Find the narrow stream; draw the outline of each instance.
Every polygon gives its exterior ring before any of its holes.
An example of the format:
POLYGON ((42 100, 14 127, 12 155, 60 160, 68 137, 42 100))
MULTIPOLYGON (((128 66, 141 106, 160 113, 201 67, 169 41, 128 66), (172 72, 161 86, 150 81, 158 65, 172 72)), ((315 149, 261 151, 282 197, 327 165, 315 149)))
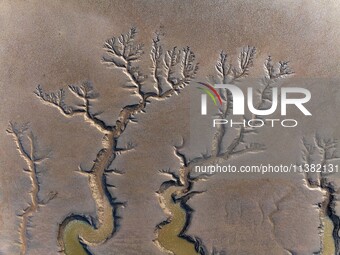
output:
POLYGON ((93 168, 89 174, 89 186, 91 190, 92 196, 96 204, 97 217, 96 223, 90 223, 83 217, 77 217, 70 216, 61 224, 58 239, 59 243, 64 250, 62 251, 67 255, 87 255, 92 254, 87 250, 87 246, 91 246, 98 245, 104 242, 112 236, 115 230, 115 225, 114 218, 115 220, 114 210, 105 191, 104 183, 105 181, 103 177, 105 170, 112 161, 114 156, 113 152, 114 144, 113 133, 108 135, 106 147, 99 152, 93 168))
POLYGON ((188 217, 188 213, 182 206, 180 202, 173 199, 173 195, 183 190, 183 187, 179 186, 171 186, 166 189, 160 194, 160 203, 164 211, 169 217, 167 221, 162 223, 157 230, 157 237, 156 241, 161 248, 176 255, 200 255, 195 248, 195 243, 188 240, 180 236, 186 227, 188 217))
POLYGON ((334 240, 332 235, 333 229, 333 224, 331 220, 328 216, 323 216, 322 219, 324 227, 323 240, 323 255, 334 255, 335 253, 335 245, 334 240))
MULTIPOLYGON (((106 197, 107 196, 101 197, 96 198, 97 205, 99 217, 99 227, 95 228, 91 225, 83 220, 72 220, 67 223, 63 231, 62 241, 64 245, 64 250, 65 254, 70 255, 87 255, 90 253, 84 248, 83 244, 88 245, 97 245, 102 243, 108 239, 111 235, 114 228, 114 219, 113 210, 110 203, 106 197)), ((90 179, 90 183, 95 181, 91 175, 90 179)))

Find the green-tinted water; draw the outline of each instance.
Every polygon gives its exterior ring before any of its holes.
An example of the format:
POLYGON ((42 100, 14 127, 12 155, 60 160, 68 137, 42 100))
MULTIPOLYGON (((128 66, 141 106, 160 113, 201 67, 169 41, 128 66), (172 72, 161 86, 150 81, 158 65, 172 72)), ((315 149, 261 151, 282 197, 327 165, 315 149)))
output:
POLYGON ((323 242, 323 255, 334 255, 335 253, 335 247, 334 240, 332 235, 333 229, 333 224, 329 217, 325 216, 322 218, 324 227, 323 242))
POLYGON ((179 202, 175 202, 172 198, 172 195, 176 192, 180 191, 184 187, 175 186, 171 186, 164 191, 160 196, 160 201, 165 212, 170 216, 169 219, 170 222, 162 226, 157 232, 157 241, 160 246, 164 249, 171 252, 176 255, 200 255, 195 249, 195 244, 179 236, 185 227, 187 219, 187 213, 185 209, 181 205, 179 202))
POLYGON ((82 244, 81 245, 80 240, 84 243, 90 245, 97 245, 102 243, 108 239, 112 234, 114 230, 114 219, 113 210, 111 205, 103 191, 102 180, 99 176, 95 175, 91 175, 89 179, 89 183, 92 191, 92 194, 97 205, 98 227, 96 228, 84 221, 78 220, 72 220, 66 224, 63 230, 62 239, 61 241, 63 245, 65 254, 68 255, 88 255, 82 244))

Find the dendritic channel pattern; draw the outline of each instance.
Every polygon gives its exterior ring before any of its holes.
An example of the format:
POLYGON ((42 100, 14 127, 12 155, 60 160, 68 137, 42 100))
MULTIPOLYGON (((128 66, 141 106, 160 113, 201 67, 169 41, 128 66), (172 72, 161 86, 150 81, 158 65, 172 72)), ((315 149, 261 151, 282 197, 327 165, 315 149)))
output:
MULTIPOLYGON (((166 170, 160 171, 171 176, 172 180, 167 181, 162 184, 158 193, 160 205, 169 218, 166 221, 159 224, 156 229, 156 243, 160 248, 177 255, 191 255, 224 254, 224 252, 215 250, 209 251, 198 237, 192 237, 185 234, 189 224, 192 211, 186 203, 194 195, 202 192, 193 191, 194 183, 203 180, 207 180, 210 176, 205 174, 195 175, 193 170, 195 166, 210 165, 218 163, 225 163, 232 158, 250 153, 259 153, 265 149, 265 145, 254 142, 250 142, 251 135, 258 133, 255 127, 245 127, 235 128, 236 132, 231 132, 226 125, 217 125, 211 144, 211 149, 197 157, 192 159, 188 158, 183 152, 184 140, 182 145, 175 148, 175 153, 181 163, 181 167, 178 171, 166 170), (227 137, 234 136, 228 144, 226 144, 227 137)), ((238 64, 235 66, 231 63, 226 53, 222 51, 218 59, 216 66, 217 76, 211 76, 209 82, 216 84, 232 84, 248 76, 256 54, 256 48, 248 46, 242 49, 238 57, 238 64)), ((259 101, 256 109, 270 109, 272 101, 272 88, 279 85, 278 81, 293 74, 293 72, 286 61, 281 61, 277 63, 273 63, 272 59, 269 55, 264 64, 264 68, 265 74, 260 88, 257 90, 259 101)), ((219 90, 223 103, 218 110, 218 118, 227 119, 231 117, 233 101, 232 95, 229 90, 223 89, 219 90)), ((243 120, 247 120, 247 116, 242 116, 243 120)))
POLYGON ((319 134, 315 134, 312 138, 305 137, 300 140, 303 146, 302 153, 302 166, 306 166, 319 165, 321 171, 305 171, 305 177, 307 185, 311 188, 324 190, 325 198, 322 204, 319 204, 321 224, 321 247, 320 254, 324 254, 326 255, 331 254, 340 255, 340 239, 339 235, 340 225, 340 219, 335 210, 337 195, 339 193, 339 189, 332 180, 332 171, 328 171, 326 168, 333 167, 332 163, 337 160, 340 160, 340 155, 338 149, 339 145, 337 139, 323 137, 319 134))
POLYGON ((134 148, 117 148, 118 140, 130 122, 136 122, 135 115, 139 113, 144 113, 148 104, 152 102, 165 100, 179 93, 196 75, 198 68, 194 54, 188 46, 182 49, 175 47, 165 52, 161 44, 160 35, 156 34, 152 41, 151 56, 153 73, 151 78, 144 75, 136 63, 140 60, 143 53, 143 45, 135 42, 137 32, 135 28, 131 28, 128 33, 110 39, 105 42, 104 47, 106 54, 103 58, 103 63, 120 69, 128 77, 133 88, 139 97, 139 103, 124 106, 120 112, 118 118, 112 126, 105 123, 98 114, 92 112, 93 103, 100 95, 95 91, 92 82, 85 82, 81 85, 70 85, 68 88, 72 94, 83 102, 82 105, 70 106, 65 103, 66 93, 64 89, 49 93, 45 92, 41 86, 37 86, 36 95, 45 103, 55 107, 64 115, 68 117, 79 115, 84 117, 85 122, 95 126, 103 135, 103 147, 98 153, 90 170, 80 169, 80 173, 87 175, 88 180, 97 211, 97 217, 93 220, 81 215, 72 215, 68 217, 60 224, 58 240, 63 252, 68 255, 91 254, 89 246, 99 245, 112 237, 117 228, 117 207, 122 204, 115 199, 107 189, 106 176, 109 172, 120 173, 114 169, 110 169, 111 164, 118 154, 134 148), (155 91, 150 91, 144 86, 148 82, 153 82, 155 91))
POLYGON ((30 179, 31 183, 31 189, 29 193, 30 199, 27 206, 17 215, 21 220, 19 227, 19 241, 21 249, 20 252, 21 255, 25 255, 27 252, 29 240, 28 239, 28 231, 30 220, 34 213, 38 212, 40 207, 44 206, 57 196, 57 192, 53 191, 49 192, 49 194, 42 199, 40 193, 40 182, 38 176, 42 168, 43 161, 49 158, 49 152, 46 156, 38 150, 37 138, 29 128, 29 124, 28 123, 21 125, 14 123, 10 123, 8 128, 6 130, 8 134, 12 135, 18 151, 20 156, 23 158, 27 166, 23 169, 25 173, 27 173, 30 179))

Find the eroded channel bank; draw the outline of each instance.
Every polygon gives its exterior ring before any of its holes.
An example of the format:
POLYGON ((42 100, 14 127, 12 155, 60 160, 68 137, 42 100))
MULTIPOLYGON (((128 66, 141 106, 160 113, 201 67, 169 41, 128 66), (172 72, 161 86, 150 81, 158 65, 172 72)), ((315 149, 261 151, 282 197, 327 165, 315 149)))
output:
POLYGON ((64 220, 60 227, 58 240, 60 244, 64 249, 64 253, 68 255, 88 255, 89 253, 86 247, 87 245, 91 246, 100 244, 104 242, 112 236, 115 230, 115 223, 114 206, 110 200, 111 197, 106 190, 105 183, 104 173, 111 163, 114 158, 114 152, 115 144, 113 131, 105 137, 106 143, 106 147, 98 153, 97 158, 91 171, 88 175, 89 186, 94 200, 96 204, 97 214, 97 222, 89 222, 84 217, 76 216, 71 216, 64 220))
POLYGON ((131 28, 129 32, 107 40, 104 45, 107 55, 103 57, 103 63, 113 66, 122 70, 127 76, 139 97, 138 103, 126 105, 121 110, 118 117, 113 126, 109 126, 95 114, 91 113, 91 101, 97 97, 90 83, 86 83, 81 86, 70 85, 69 89, 84 102, 83 108, 74 108, 67 106, 64 101, 65 93, 63 89, 53 93, 45 93, 39 85, 35 94, 44 101, 58 107, 63 114, 71 116, 80 114, 84 116, 85 120, 93 125, 104 135, 103 148, 98 153, 91 171, 81 171, 88 175, 90 187, 97 211, 97 217, 90 221, 85 217, 77 215, 72 215, 66 218, 60 226, 58 240, 65 254, 70 255, 90 254, 86 246, 98 245, 110 238, 116 230, 116 221, 115 212, 116 204, 107 190, 105 175, 116 155, 132 148, 117 148, 117 141, 130 122, 136 122, 135 115, 139 113, 145 113, 146 106, 153 101, 163 101, 178 93, 182 89, 196 76, 198 69, 194 54, 188 46, 181 50, 175 47, 171 50, 164 52, 158 33, 153 40, 151 55, 155 91, 148 92, 144 91, 144 85, 147 76, 142 74, 136 63, 144 52, 143 45, 135 42, 136 28, 131 28))
POLYGON ((167 221, 160 224, 156 231, 157 238, 156 240, 161 249, 172 252, 173 254, 180 255, 197 255, 201 254, 196 250, 196 244, 187 237, 183 236, 183 232, 185 231, 189 217, 188 212, 180 201, 176 201, 175 198, 176 195, 180 195, 183 191, 184 187, 175 185, 166 188, 159 193, 160 204, 162 208, 168 217, 167 221))

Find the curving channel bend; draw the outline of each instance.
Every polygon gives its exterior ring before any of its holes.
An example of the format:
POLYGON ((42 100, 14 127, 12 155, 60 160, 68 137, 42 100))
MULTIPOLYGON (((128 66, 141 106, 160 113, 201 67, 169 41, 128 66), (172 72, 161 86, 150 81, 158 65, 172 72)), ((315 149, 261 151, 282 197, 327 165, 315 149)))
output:
POLYGON ((177 195, 183 193, 185 187, 181 186, 171 186, 159 193, 160 204, 166 215, 170 217, 164 222, 159 225, 156 231, 157 238, 156 242, 160 248, 164 250, 172 253, 178 255, 199 255, 200 253, 196 251, 195 243, 188 238, 183 235, 187 225, 188 217, 188 213, 185 209, 180 201, 173 199, 177 195))
POLYGON ((89 186, 94 200, 96 204, 97 216, 97 224, 90 223, 85 217, 77 216, 70 216, 64 220, 60 226, 58 240, 66 255, 87 255, 92 254, 88 251, 87 246, 93 246, 101 244, 111 237, 115 231, 115 222, 114 207, 111 203, 110 199, 111 197, 106 190, 105 185, 105 177, 104 173, 107 168, 115 157, 113 152, 114 144, 113 134, 107 136, 106 140, 109 141, 104 148, 98 154, 92 170, 88 173, 89 177, 89 186))

